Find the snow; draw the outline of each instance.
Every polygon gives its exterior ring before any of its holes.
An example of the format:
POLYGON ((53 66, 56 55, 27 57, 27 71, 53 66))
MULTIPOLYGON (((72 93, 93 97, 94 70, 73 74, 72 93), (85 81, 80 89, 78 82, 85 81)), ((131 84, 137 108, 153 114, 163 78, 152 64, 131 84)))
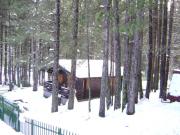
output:
MULTIPOLYGON (((78 59, 76 65, 77 66, 76 73, 76 77, 81 78, 88 78, 88 60, 78 59)), ((101 77, 102 75, 103 60, 90 60, 90 77, 101 77)), ((64 59, 60 59, 59 62, 60 65, 68 71, 71 72, 71 60, 64 59)), ((108 65, 109 67, 108 69, 110 75, 110 65, 111 63, 110 60, 108 65)), ((114 76, 115 74, 115 64, 114 62, 112 63, 114 66, 114 76)), ((121 75, 123 75, 123 67, 121 67, 121 75)))
MULTIPOLYGON (((4 96, 10 100, 15 100, 22 99, 18 103, 23 111, 20 116, 20 119, 23 120, 23 118, 30 118, 53 125, 60 127, 63 129, 67 129, 80 135, 101 135, 99 134, 106 135, 120 135, 118 134, 128 135, 180 135, 180 102, 168 103, 162 103, 158 96, 160 96, 158 92, 150 94, 150 99, 145 99, 140 100, 136 106, 136 110, 135 114, 130 116, 120 110, 114 111, 112 106, 110 110, 106 110, 106 117, 101 119, 98 115, 99 107, 99 99, 95 99, 91 101, 91 113, 88 112, 88 101, 79 102, 75 100, 74 110, 67 110, 67 104, 64 106, 59 106, 59 111, 56 113, 51 113, 51 97, 47 99, 43 97, 43 88, 40 86, 37 92, 33 92, 31 88, 17 89, 11 92, 5 93, 4 96)), ((5 129, 8 133, 10 129, 5 129)))
POLYGON ((0 95, 4 93, 8 92, 9 88, 10 87, 3 85, 5 86, 0 85, 0 95))
POLYGON ((173 72, 180 73, 180 69, 173 69, 173 72))
POLYGON ((170 83, 169 93, 174 96, 180 96, 180 74, 176 73, 174 73, 172 77, 172 79, 170 83))
POLYGON ((16 131, 2 121, 0 119, 0 134, 3 135, 23 135, 21 133, 15 132, 16 131))

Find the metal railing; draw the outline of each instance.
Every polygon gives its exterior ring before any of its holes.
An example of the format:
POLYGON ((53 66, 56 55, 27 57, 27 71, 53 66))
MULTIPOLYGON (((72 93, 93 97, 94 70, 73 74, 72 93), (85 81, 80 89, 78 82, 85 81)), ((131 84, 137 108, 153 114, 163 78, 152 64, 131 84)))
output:
POLYGON ((6 99, 2 96, 0 94, 0 119, 2 120, 17 131, 20 131, 20 126, 19 117, 20 109, 19 111, 19 106, 14 103, 11 102, 6 99))
POLYGON ((30 118, 25 118, 25 121, 22 123, 21 124, 20 132, 21 132, 25 135, 78 135, 75 133, 71 132, 67 130, 65 130, 61 128, 47 124, 46 123, 35 120, 29 119, 30 118))
POLYGON ((0 119, 16 130, 18 132, 20 132, 24 134, 25 135, 79 135, 75 133, 58 127, 52 125, 46 124, 46 123, 31 119, 27 118, 23 118, 23 120, 19 121, 20 111, 19 107, 17 104, 13 103, 6 99, 2 96, 0 94, 0 119))

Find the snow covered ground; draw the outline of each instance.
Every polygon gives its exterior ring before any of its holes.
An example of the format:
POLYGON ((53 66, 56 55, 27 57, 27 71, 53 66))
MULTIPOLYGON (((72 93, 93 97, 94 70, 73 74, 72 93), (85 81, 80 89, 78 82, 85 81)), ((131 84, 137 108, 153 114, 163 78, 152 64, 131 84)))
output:
POLYGON ((5 93, 8 92, 9 87, 8 86, 4 86, 0 85, 0 95, 5 93))
POLYGON ((0 119, 0 134, 3 135, 23 135, 20 133, 14 132, 16 131, 2 121, 0 119))
MULTIPOLYGON (((19 100, 18 102, 20 106, 23 111, 20 116, 23 121, 24 116, 30 118, 40 121, 63 128, 76 133, 80 135, 121 135, 119 134, 128 135, 180 135, 180 102, 168 103, 162 103, 158 97, 160 93, 150 93, 150 100, 142 99, 136 106, 136 111, 135 115, 130 116, 126 115, 126 111, 122 112, 121 110, 114 111, 112 106, 108 112, 106 109, 106 117, 101 119, 98 115, 99 107, 99 99, 92 100, 91 105, 92 109, 91 113, 88 113, 88 102, 86 101, 81 102, 75 101, 74 110, 69 111, 67 108, 67 105, 63 106, 59 106, 59 112, 51 114, 51 97, 47 99, 43 97, 42 87, 39 87, 38 92, 33 92, 31 88, 17 89, 13 91, 4 94, 5 97, 11 100, 19 100)), ((9 133, 9 129, 4 129, 8 131, 9 133)))

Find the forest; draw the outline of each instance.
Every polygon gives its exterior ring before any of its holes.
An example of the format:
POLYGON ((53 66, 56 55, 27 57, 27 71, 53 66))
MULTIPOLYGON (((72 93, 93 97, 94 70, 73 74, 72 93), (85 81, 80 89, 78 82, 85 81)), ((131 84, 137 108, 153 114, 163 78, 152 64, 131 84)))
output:
MULTIPOLYGON (((149 98, 151 92, 159 91, 159 98, 165 101, 167 97, 168 81, 171 77, 172 73, 174 69, 180 69, 180 0, 71 0, 0 0, 0 85, 8 85, 11 92, 14 85, 21 87, 28 87, 32 86, 32 91, 38 91, 38 86, 43 84, 45 80, 45 67, 51 62, 53 62, 53 82, 52 103, 51 112, 58 112, 58 64, 59 59, 71 59, 71 76, 69 80, 70 94, 68 104, 68 110, 74 109, 74 99, 76 75, 76 59, 86 59, 88 60, 95 59, 103 60, 99 109, 99 117, 105 117, 105 109, 113 106, 115 110, 121 108, 123 111, 126 107, 126 113, 132 116, 135 112, 135 104, 137 104, 139 99, 144 97, 149 98), (115 73, 114 87, 112 87, 112 81, 108 71, 108 61, 115 62, 115 71, 110 71, 115 73), (147 80, 146 89, 142 89, 142 81, 147 80), (121 78, 121 67, 124 67, 123 74, 123 78, 121 78), (110 93, 110 89, 114 89, 114 93, 110 93), (29 83, 33 77, 33 84, 29 83)), ((91 111, 91 88, 89 87, 91 82, 89 70, 88 71, 89 111, 91 111)))

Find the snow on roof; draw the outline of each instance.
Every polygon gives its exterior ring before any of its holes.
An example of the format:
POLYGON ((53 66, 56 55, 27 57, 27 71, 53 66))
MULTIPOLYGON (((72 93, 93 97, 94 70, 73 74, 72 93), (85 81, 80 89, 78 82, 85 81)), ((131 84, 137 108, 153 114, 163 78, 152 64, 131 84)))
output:
POLYGON ((180 74, 180 69, 174 69, 173 72, 174 73, 180 74))
POLYGON ((172 79, 170 83, 170 86, 169 91, 171 94, 172 95, 176 96, 180 96, 180 74, 176 73, 173 73, 172 79))
MULTIPOLYGON (((84 59, 78 59, 76 62, 76 77, 81 78, 88 78, 88 60, 84 59)), ((103 60, 90 60, 90 77, 100 77, 102 76, 103 60)), ((59 62, 60 65, 68 71, 71 72, 71 60, 69 59, 60 59, 59 62)), ((108 72, 110 76, 110 62, 109 60, 108 68, 109 72, 108 72)), ((113 61, 114 69, 114 73, 113 77, 115 74, 115 64, 113 61)), ((121 70, 123 73, 123 69, 121 66, 121 70)), ((123 74, 122 72, 121 75, 123 74)))

